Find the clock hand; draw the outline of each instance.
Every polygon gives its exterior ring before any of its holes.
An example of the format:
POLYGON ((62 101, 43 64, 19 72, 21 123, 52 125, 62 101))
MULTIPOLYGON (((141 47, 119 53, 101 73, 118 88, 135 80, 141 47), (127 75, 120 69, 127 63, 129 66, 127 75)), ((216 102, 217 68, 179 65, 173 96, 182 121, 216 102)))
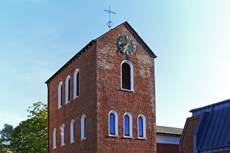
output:
POLYGON ((124 48, 123 52, 125 52, 127 48, 126 44, 123 48, 124 48))

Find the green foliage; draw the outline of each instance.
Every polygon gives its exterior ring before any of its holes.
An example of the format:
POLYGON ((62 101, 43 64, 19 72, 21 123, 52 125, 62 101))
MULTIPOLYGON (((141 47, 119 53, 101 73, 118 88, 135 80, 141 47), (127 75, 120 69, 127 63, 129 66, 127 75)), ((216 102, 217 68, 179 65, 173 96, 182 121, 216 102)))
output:
POLYGON ((48 145, 47 136, 47 125, 48 127, 47 120, 48 117, 47 112, 47 104, 45 104, 41 102, 38 102, 33 104, 33 108, 29 107, 29 110, 27 110, 30 114, 28 119, 24 121, 23 121, 14 129, 10 132, 10 146, 9 144, 10 149, 16 152, 17 153, 46 153, 47 151, 47 143, 48 145))
POLYGON ((9 145, 9 142, 11 138, 11 133, 13 130, 13 126, 8 124, 5 124, 4 127, 0 132, 1 136, 0 141, 1 144, 9 145))

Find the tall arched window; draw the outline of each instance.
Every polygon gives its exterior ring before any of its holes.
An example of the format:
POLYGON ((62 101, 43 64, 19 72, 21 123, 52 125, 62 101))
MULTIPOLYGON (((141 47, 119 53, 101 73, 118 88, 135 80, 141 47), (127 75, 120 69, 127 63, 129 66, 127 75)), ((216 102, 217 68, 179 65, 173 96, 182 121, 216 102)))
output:
POLYGON ((80 80, 79 75, 79 69, 76 69, 74 73, 74 95, 73 93, 74 97, 75 98, 79 96, 79 84, 80 86, 79 82, 79 78, 80 80))
POLYGON ((133 127, 132 122, 133 124, 132 115, 131 114, 127 112, 127 113, 124 114, 124 137, 133 137, 133 127))
POLYGON ((142 114, 141 113, 138 117, 138 138, 142 139, 146 139, 146 117, 142 114))
POLYGON ((63 124, 61 128, 61 146, 64 146, 65 144, 65 125, 63 124))
POLYGON ((53 149, 57 148, 56 147, 56 128, 54 128, 53 133, 53 149))
POLYGON ((70 84, 71 86, 70 82, 70 78, 72 78, 68 75, 66 79, 66 103, 70 101, 70 84))
POLYGON ((109 117, 109 136, 116 136, 117 138, 118 134, 118 113, 116 111, 112 110, 111 112, 110 110, 109 117))
POLYGON ((58 108, 62 106, 63 102, 63 84, 64 83, 60 82, 58 88, 58 108))
POLYGON ((124 60, 121 65, 121 89, 123 90, 130 91, 134 91, 134 81, 133 66, 131 62, 127 60, 124 60))
POLYGON ((75 140, 75 123, 73 119, 70 124, 70 143, 73 143, 75 140))
POLYGON ((81 118, 81 140, 87 139, 86 138, 86 116, 84 113, 81 118))

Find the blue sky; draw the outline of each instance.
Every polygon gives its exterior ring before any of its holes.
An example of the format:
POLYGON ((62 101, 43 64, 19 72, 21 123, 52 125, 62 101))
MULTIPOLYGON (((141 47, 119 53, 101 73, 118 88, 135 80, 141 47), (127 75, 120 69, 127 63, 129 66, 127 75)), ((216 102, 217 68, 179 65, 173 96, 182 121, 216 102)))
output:
POLYGON ((100 0, 95 1, 91 0, 86 1, 74 0, 65 1, 61 0, 0 0, 0 72, 1 76, 0 89, 0 130, 5 123, 12 124, 14 127, 18 125, 20 121, 27 119, 27 108, 35 102, 41 101, 47 103, 47 87, 44 82, 89 42, 107 32, 108 14, 103 11, 111 6, 112 11, 117 13, 111 16, 114 27, 127 20, 157 56, 155 61, 156 79, 156 101, 157 125, 171 126, 176 127, 183 127, 187 117, 192 115, 188 112, 194 108, 200 107, 230 98, 230 28, 229 8, 230 4, 230 0, 195 0, 191 1, 177 0, 173 1, 169 0, 163 0, 159 1, 153 0, 137 1, 108 0, 104 1, 100 0))

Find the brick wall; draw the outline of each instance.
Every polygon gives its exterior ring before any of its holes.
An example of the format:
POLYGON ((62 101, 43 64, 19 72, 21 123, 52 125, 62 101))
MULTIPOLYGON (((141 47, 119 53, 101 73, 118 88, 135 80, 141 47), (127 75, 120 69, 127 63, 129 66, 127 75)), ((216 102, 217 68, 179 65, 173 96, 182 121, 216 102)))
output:
POLYGON ((154 58, 152 52, 148 49, 140 38, 127 25, 121 25, 121 26, 106 34, 97 40, 97 82, 98 91, 97 104, 97 126, 98 130, 97 139, 98 144, 97 148, 98 152, 127 152, 138 153, 142 152, 146 153, 149 152, 153 153, 156 152, 155 115, 155 91, 154 68, 154 58), (121 91, 121 63, 125 60, 129 60, 133 64, 134 70, 134 92, 121 91), (118 50, 117 43, 117 38, 121 35, 127 35, 134 39, 136 43, 136 52, 130 56, 125 55, 118 50), (108 137, 108 115, 111 110, 117 111, 119 120, 119 138, 114 138, 108 137), (147 140, 142 140, 138 139, 137 132, 137 118, 139 114, 144 114, 147 120, 147 140), (131 139, 124 138, 124 132, 123 115, 127 112, 131 113, 133 117, 133 138, 131 139))
POLYGON ((179 153, 179 145, 177 144, 167 144, 157 143, 157 153, 179 153))
POLYGON ((97 114, 96 113, 96 56, 96 46, 95 44, 92 46, 78 58, 76 59, 55 77, 48 83, 49 91, 49 152, 52 153, 60 152, 61 153, 65 153, 76 152, 78 149, 78 152, 83 152, 87 153, 92 152, 96 152, 96 141, 97 131, 96 127, 97 123, 96 118, 97 114), (80 96, 74 99, 73 98, 73 81, 74 73, 77 68, 79 69, 80 77, 80 96), (65 83, 67 75, 71 75, 71 101, 65 105, 65 83), (81 140, 81 126, 80 122, 82 114, 86 114, 86 122, 87 140, 81 140), (62 81, 64 86, 63 91, 63 106, 58 109, 58 86, 60 81, 62 81), (73 118, 75 122, 75 142, 70 145, 70 123, 73 118), (61 128, 62 124, 65 124, 65 145, 61 147, 61 128), (57 130, 57 148, 53 150, 53 130, 55 127, 57 130))
MULTIPOLYGON (((49 106, 49 152, 54 153, 58 152, 60 153, 79 152, 83 153, 98 152, 130 152, 134 153, 137 152, 152 153, 156 152, 155 113, 155 87, 154 64, 154 60, 155 56, 127 23, 125 23, 99 38, 94 45, 89 48, 81 55, 65 68, 56 76, 48 82, 49 106), (128 60, 133 64, 134 70, 134 92, 121 91, 121 61, 128 60), (137 45, 135 55, 127 56, 119 51, 117 45, 117 38, 121 35, 130 35, 135 41, 137 45), (71 75, 71 101, 58 109, 58 85, 61 80, 63 83, 63 93, 65 93, 65 82, 67 75, 71 75), (115 110, 118 114, 119 123, 119 137, 115 138, 109 137, 108 124, 108 115, 111 110, 115 110), (127 112, 131 113, 133 118, 133 138, 124 138, 123 123, 123 115, 127 112), (137 132, 137 118, 139 114, 145 115, 146 119, 147 139, 145 140, 138 139, 137 132), (77 67, 80 71, 80 96, 74 99, 73 98, 73 80, 74 72, 77 67), (86 139, 81 141, 81 125, 80 119, 84 113, 86 116, 86 139), (73 118, 75 122, 75 142, 70 145, 70 123, 73 118), (65 124, 65 145, 61 147, 61 128, 62 124, 65 124), (57 128, 57 148, 53 150, 53 129, 57 128)), ((65 94, 64 95, 63 100, 65 100, 65 94)))
POLYGON ((199 119, 199 116, 197 116, 193 117, 187 118, 185 126, 181 137, 180 144, 180 153, 193 153, 193 136, 197 123, 199 119))

